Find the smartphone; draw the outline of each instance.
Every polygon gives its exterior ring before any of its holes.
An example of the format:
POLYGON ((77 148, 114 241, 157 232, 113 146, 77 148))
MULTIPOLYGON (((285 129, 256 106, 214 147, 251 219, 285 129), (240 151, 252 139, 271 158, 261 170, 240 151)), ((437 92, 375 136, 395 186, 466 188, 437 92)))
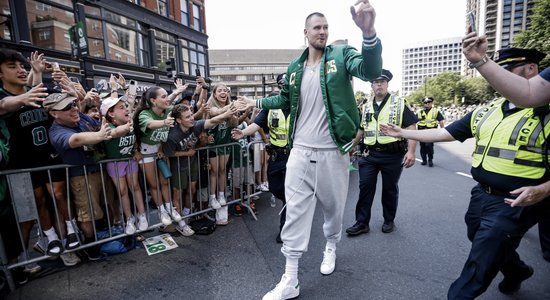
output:
POLYGON ((472 11, 471 11, 467 14, 468 18, 468 31, 467 33, 475 32, 477 33, 475 18, 474 12, 472 11))
POLYGON ((198 77, 202 76, 201 75, 200 69, 198 68, 196 68, 195 71, 195 75, 198 77))
POLYGON ((60 68, 58 63, 57 62, 53 62, 52 64, 51 62, 52 69, 55 73, 56 72, 60 71, 60 68))
POLYGON ((72 82, 76 83, 80 83, 78 78, 76 77, 69 77, 69 80, 72 82))
POLYGON ((130 80, 129 83, 128 94, 130 95, 134 95, 134 97, 137 93, 137 82, 134 80, 130 80))

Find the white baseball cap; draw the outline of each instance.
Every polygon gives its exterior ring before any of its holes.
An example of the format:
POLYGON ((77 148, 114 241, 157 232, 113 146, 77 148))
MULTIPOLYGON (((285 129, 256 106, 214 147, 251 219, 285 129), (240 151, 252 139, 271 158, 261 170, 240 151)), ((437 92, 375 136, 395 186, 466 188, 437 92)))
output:
POLYGON ((114 98, 111 97, 103 99, 103 100, 100 107, 100 111, 102 116, 105 116, 110 108, 114 106, 120 101, 123 101, 119 99, 121 98, 114 98))

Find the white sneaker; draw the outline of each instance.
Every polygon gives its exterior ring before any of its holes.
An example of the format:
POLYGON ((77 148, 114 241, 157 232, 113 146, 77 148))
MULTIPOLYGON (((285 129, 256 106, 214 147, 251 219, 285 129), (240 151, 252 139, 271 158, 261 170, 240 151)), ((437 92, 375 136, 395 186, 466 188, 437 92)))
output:
POLYGON ((210 195, 209 203, 211 207, 211 208, 216 209, 217 209, 221 208, 221 204, 218 201, 214 195, 210 195))
POLYGON ((177 231, 184 236, 191 236, 195 234, 195 233, 192 228, 188 225, 186 223, 186 225, 182 227, 178 226, 180 225, 176 226, 177 231))
POLYGON ((31 274, 33 274, 41 271, 42 269, 42 267, 36 263, 30 263, 24 266, 24 272, 31 274))
POLYGON ((320 272, 324 275, 328 275, 332 274, 335 268, 335 264, 336 256, 335 250, 330 248, 326 248, 325 252, 324 250, 323 260, 320 267, 320 272))
POLYGON ((182 217, 181 216, 173 206, 170 213, 172 220, 175 220, 173 221, 177 222, 181 221, 182 217))
POLYGON ((163 225, 167 226, 171 224, 172 222, 172 220, 170 216, 167 211, 159 209, 158 215, 159 213, 159 218, 161 221, 163 225))
POLYGON ((148 227, 148 222, 145 213, 138 215, 138 226, 137 226, 140 231, 142 231, 147 230, 149 226, 148 227))
POLYGON ((80 258, 73 252, 71 252, 61 253, 60 257, 62 260, 64 265, 67 266, 67 267, 76 265, 81 262, 80 258))
POLYGON ((299 285, 298 281, 295 285, 290 285, 290 278, 285 275, 283 275, 280 282, 276 286, 275 288, 263 296, 262 300, 276 300, 291 299, 299 296, 299 285))
POLYGON ((269 183, 265 182, 261 184, 260 185, 260 191, 264 192, 268 192, 269 190, 268 184, 269 183))
POLYGON ((128 235, 132 235, 136 232, 135 217, 133 216, 129 218, 128 217, 126 224, 125 233, 128 235))
POLYGON ((220 195, 217 200, 218 200, 218 201, 221 206, 225 206, 227 204, 226 201, 225 196, 221 195, 220 195))

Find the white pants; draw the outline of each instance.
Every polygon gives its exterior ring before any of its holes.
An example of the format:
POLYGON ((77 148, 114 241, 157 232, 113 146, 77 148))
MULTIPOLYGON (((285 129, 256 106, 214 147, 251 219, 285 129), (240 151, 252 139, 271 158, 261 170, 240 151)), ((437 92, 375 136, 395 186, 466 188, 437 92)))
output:
POLYGON ((293 146, 289 156, 285 181, 286 213, 286 221, 281 233, 283 244, 281 251, 287 258, 299 258, 307 251, 310 237, 313 218, 317 202, 321 205, 324 216, 323 232, 327 241, 336 243, 340 241, 342 229, 342 220, 348 191, 349 179, 349 172, 348 168, 350 161, 348 154, 341 154, 338 149, 327 150, 310 148, 299 146, 293 146))

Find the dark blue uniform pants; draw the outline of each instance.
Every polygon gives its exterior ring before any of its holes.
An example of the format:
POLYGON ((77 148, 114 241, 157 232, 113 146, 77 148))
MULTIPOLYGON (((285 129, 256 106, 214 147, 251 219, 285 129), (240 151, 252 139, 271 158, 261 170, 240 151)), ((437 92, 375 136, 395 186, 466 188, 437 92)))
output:
POLYGON ((548 210, 550 204, 547 200, 539 205, 528 207, 511 207, 504 202, 504 197, 485 193, 478 184, 472 190, 470 203, 465 218, 468 237, 472 244, 469 256, 458 279, 452 284, 448 292, 448 299, 473 299, 482 294, 488 287, 500 270, 505 277, 513 278, 515 274, 522 273, 527 267, 516 251, 521 239, 525 233, 541 219, 548 210))
POLYGON ((434 150, 434 143, 429 143, 419 142, 420 144, 420 154, 423 162, 431 161, 433 160, 434 150))
POLYGON ((370 150, 368 156, 359 158, 358 162, 360 179, 359 184, 360 191, 358 201, 356 205, 356 221, 361 223, 368 224, 371 218, 371 210, 376 190, 378 172, 382 174, 382 195, 383 217, 385 222, 393 221, 395 219, 398 202, 398 198, 399 192, 398 183, 402 170, 402 163, 404 155, 400 153, 384 153, 370 150))
POLYGON ((539 223, 538 227, 539 231, 539 235, 541 247, 542 252, 548 255, 550 255, 550 215, 546 218, 545 218, 540 222, 539 223))
MULTIPOLYGON (((269 157, 267 173, 270 192, 277 198, 283 202, 283 207, 286 203, 285 198, 285 186, 286 164, 288 160, 288 155, 281 154, 277 154, 269 157), (275 159, 272 158, 275 157, 275 159)), ((280 229, 282 229, 286 219, 286 206, 280 216, 280 229)))

